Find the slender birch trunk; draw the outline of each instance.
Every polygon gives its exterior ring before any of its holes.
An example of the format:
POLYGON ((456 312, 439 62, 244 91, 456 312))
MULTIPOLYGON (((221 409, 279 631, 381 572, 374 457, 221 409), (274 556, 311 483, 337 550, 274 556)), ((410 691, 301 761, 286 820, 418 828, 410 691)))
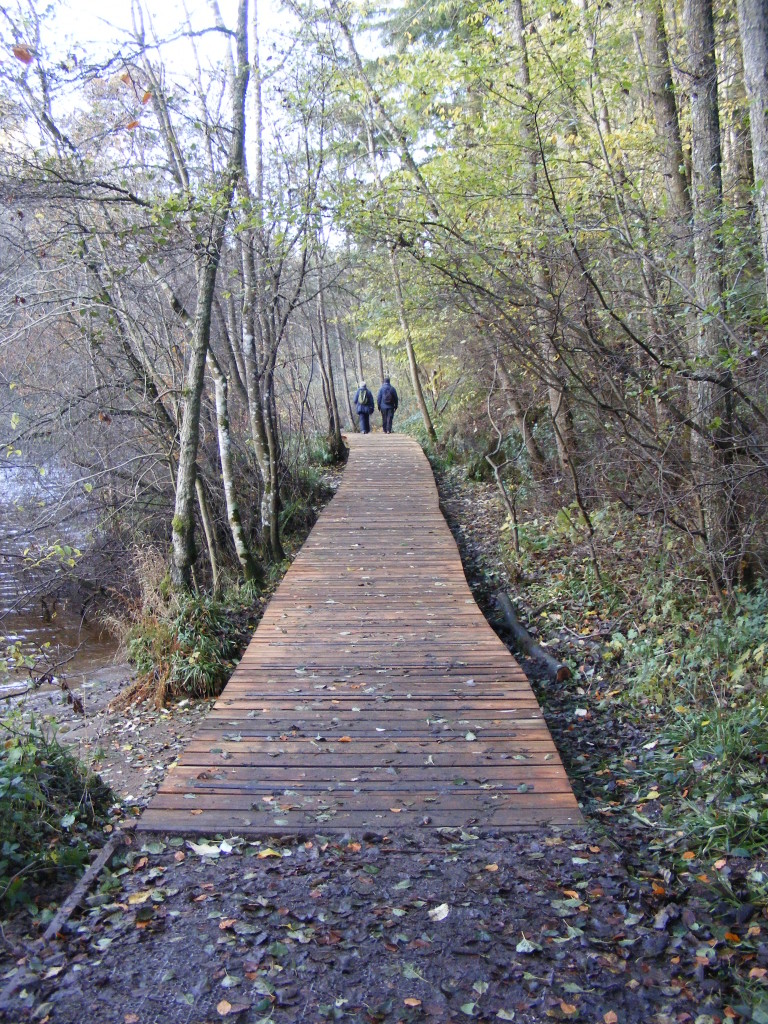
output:
POLYGON ((228 383, 225 375, 212 353, 208 352, 208 364, 214 384, 219 455, 228 521, 235 550, 246 581, 263 582, 264 576, 261 568, 253 557, 244 532, 238 504, 232 462, 228 399, 228 383))

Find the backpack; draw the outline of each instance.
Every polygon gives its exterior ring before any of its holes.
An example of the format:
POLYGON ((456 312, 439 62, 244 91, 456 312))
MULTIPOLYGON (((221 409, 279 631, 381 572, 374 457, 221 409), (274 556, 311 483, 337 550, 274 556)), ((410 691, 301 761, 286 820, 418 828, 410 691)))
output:
POLYGON ((357 396, 357 401, 358 413, 365 412, 369 410, 372 404, 372 399, 370 393, 367 388, 359 389, 357 396))
POLYGON ((395 392, 391 385, 385 385, 382 390, 382 395, 381 402, 382 406, 394 407, 395 401, 395 392))

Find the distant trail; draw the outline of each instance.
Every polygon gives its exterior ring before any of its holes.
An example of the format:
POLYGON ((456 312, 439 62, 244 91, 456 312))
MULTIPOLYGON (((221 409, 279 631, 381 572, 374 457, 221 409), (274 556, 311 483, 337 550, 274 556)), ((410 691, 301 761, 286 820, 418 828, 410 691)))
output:
POLYGON ((340 490, 325 510, 271 601, 242 660, 223 693, 139 820, 139 829, 248 835, 451 826, 506 830, 582 823, 581 816, 559 757, 524 673, 483 617, 466 582, 456 545, 441 513, 431 468, 417 443, 406 436, 377 434, 349 436, 350 455, 340 490))

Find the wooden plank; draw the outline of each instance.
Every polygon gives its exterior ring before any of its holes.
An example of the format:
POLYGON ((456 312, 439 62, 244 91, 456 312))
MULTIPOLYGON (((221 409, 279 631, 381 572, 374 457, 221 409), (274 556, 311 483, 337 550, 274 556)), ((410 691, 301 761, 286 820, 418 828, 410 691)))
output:
POLYGON ((263 834, 431 827, 514 829, 579 824, 581 815, 527 678, 484 619, 469 590, 454 540, 441 515, 430 467, 416 443, 402 435, 349 437, 350 457, 337 495, 323 513, 267 608, 252 641, 225 690, 167 776, 139 823, 140 830, 263 834))

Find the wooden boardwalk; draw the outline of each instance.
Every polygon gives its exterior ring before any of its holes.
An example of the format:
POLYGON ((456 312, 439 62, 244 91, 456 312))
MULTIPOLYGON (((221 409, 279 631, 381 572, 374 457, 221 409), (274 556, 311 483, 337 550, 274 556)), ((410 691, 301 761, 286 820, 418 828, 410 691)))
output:
POLYGON ((212 711, 166 778, 139 822, 139 829, 207 833, 267 834, 453 826, 505 830, 582 821, 567 778, 525 674, 482 616, 467 585, 456 545, 441 512, 430 466, 416 442, 403 435, 349 436, 350 456, 339 491, 324 511, 271 601, 242 660, 212 711))

